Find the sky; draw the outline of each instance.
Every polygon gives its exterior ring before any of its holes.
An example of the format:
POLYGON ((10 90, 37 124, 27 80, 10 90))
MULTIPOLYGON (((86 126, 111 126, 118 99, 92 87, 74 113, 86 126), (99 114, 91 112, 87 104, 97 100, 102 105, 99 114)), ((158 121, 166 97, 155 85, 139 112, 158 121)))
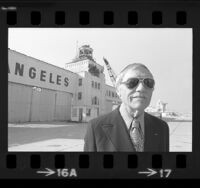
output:
POLYGON ((188 28, 119 28, 9 28, 9 33, 8 44, 9 48, 54 65, 64 68, 66 63, 70 63, 76 55, 77 49, 83 45, 89 45, 93 50, 93 56, 97 63, 104 66, 104 73, 106 77, 106 83, 112 85, 106 68, 103 60, 103 56, 109 61, 110 65, 115 73, 119 74, 122 69, 128 64, 137 62, 145 64, 149 68, 153 75, 156 83, 150 106, 155 106, 158 100, 161 100, 167 103, 167 110, 186 113, 192 113, 192 55, 193 51, 192 46, 192 42, 193 38, 192 33, 192 29, 188 28))

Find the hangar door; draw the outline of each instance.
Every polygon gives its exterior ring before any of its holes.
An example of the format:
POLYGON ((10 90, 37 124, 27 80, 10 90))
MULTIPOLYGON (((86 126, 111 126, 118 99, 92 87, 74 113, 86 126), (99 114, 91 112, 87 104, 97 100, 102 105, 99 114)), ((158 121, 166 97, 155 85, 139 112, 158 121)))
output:
POLYGON ((31 106, 30 121, 53 121, 54 119, 54 114, 55 96, 55 91, 51 90, 43 89, 41 91, 33 90, 32 91, 31 106))
POLYGON ((44 89, 42 89, 41 92, 36 91, 38 90, 33 90, 32 97, 31 106, 30 121, 59 121, 70 120, 71 104, 71 94, 64 92, 52 90, 44 89))
POLYGON ((33 122, 36 121, 65 121, 71 119, 71 106, 72 94, 65 92, 46 89, 42 88, 43 89, 34 89, 34 87, 20 84, 13 83, 9 82, 8 87, 8 119, 9 123, 33 122))
POLYGON ((55 99, 56 103, 55 104, 55 116, 54 114, 55 120, 61 121, 66 120, 70 120, 71 118, 71 108, 72 94, 64 92, 58 91, 57 91, 55 95, 55 99))
POLYGON ((31 104, 30 104, 32 92, 32 88, 24 85, 12 83, 13 82, 9 82, 8 87, 8 121, 11 122, 19 123, 22 122, 27 122, 29 121, 29 117, 30 109, 31 104))

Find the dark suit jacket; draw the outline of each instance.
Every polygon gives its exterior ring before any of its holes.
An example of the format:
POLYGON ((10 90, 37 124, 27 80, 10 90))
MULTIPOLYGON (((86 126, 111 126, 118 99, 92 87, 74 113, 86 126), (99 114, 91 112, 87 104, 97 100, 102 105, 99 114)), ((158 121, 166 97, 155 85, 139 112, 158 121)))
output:
MULTIPOLYGON (((119 107, 108 114, 99 117, 90 121, 88 125, 87 130, 84 141, 85 141, 84 147, 84 151, 91 151, 114 152, 134 152, 135 150, 130 137, 125 123, 119 111, 119 107)), ((167 123, 145 112, 144 117, 145 131, 145 135, 144 152, 165 152, 169 151, 169 129, 167 123)))

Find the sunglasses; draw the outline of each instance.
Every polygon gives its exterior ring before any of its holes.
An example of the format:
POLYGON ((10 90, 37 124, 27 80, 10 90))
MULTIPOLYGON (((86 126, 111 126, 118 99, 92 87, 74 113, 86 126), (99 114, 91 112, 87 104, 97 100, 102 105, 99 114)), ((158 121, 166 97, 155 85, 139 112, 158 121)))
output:
POLYGON ((153 79, 149 78, 131 78, 126 81, 124 82, 121 82, 121 84, 125 84, 126 85, 128 89, 132 89, 136 87, 139 83, 140 82, 142 82, 143 86, 144 86, 148 89, 153 89, 155 84, 155 81, 153 79))

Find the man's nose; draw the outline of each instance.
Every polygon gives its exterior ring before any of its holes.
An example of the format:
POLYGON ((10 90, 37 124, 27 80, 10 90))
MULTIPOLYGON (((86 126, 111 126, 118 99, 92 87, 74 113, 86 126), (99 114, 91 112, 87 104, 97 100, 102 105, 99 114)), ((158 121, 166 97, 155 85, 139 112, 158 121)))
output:
POLYGON ((136 88, 136 91, 140 91, 145 89, 145 88, 142 82, 139 82, 136 88))

